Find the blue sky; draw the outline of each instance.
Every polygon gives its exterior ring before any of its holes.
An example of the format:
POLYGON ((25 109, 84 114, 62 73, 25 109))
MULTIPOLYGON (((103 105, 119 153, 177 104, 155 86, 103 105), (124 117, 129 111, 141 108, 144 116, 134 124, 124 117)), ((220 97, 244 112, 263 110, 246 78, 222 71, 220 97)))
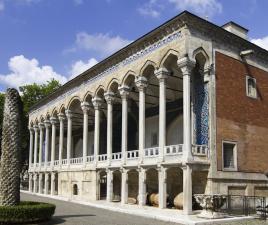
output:
POLYGON ((7 86, 17 87, 21 85, 34 82, 43 83, 54 77, 63 83, 87 69, 105 57, 109 55, 184 10, 188 10, 202 17, 208 16, 210 21, 220 25, 232 20, 249 29, 249 36, 250 40, 268 49, 268 29, 267 25, 268 17, 268 0, 263 0, 0 0, 0 91, 4 91, 7 86))

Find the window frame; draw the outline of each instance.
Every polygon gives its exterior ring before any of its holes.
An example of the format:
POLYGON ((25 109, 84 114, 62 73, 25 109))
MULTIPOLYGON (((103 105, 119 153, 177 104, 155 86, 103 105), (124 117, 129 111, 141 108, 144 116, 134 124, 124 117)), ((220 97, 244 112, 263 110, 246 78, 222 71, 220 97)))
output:
POLYGON ((257 99, 258 97, 257 87, 257 83, 256 78, 252 77, 253 76, 246 75, 246 93, 247 97, 249 97, 253 99, 257 99), (248 84, 249 79, 252 79, 254 81, 255 87, 255 91, 256 95, 254 96, 250 95, 249 92, 249 82, 248 84))
POLYGON ((239 170, 237 168, 237 141, 222 140, 222 170, 225 171, 235 171, 239 170), (233 150, 233 154, 234 166, 233 168, 224 167, 224 144, 231 144, 235 145, 233 150))

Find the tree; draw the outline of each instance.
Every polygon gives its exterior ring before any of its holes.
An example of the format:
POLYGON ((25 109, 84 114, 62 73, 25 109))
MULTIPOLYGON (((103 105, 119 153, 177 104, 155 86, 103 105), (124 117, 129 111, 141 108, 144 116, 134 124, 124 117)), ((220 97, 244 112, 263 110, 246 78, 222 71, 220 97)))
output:
POLYGON ((22 122, 21 118, 22 114, 22 104, 20 96, 16 89, 7 89, 5 97, 4 111, 3 115, 2 132, 2 143, 1 141, 2 149, 1 161, 0 174, 0 205, 5 206, 10 206, 17 205, 20 201, 20 187, 21 149, 21 136, 22 128, 21 124, 22 122))
POLYGON ((0 156, 1 154, 1 148, 2 132, 2 128, 3 116, 4 106, 5 94, 1 93, 0 94, 0 156))
MULTIPOLYGON (((22 161, 23 163, 28 160, 29 148, 28 150, 29 145, 29 141, 28 120, 28 116, 29 110, 32 106, 45 97, 53 92, 62 85, 57 81, 53 79, 46 83, 41 85, 34 83, 29 85, 25 85, 19 88, 23 104, 23 110, 24 114, 21 119, 22 119, 22 151, 22 161)), ((2 126, 2 121, 3 109, 2 111, 4 103, 4 94, 0 94, 0 121, 1 119, 0 126, 1 124, 0 129, 2 126)), ((0 140, 1 138, 1 133, 0 135, 0 140)))

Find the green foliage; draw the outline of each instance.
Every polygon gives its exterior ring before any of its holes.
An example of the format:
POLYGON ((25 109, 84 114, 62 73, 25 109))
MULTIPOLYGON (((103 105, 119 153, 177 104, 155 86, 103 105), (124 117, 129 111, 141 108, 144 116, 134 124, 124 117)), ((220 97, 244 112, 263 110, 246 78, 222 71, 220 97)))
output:
MULTIPOLYGON (((24 115, 22 115, 22 125, 23 123, 22 130, 22 160, 23 164, 26 160, 28 160, 29 137, 28 124, 28 118, 27 114, 28 114, 30 108, 39 101, 56 90, 56 89, 60 87, 61 85, 57 80, 53 79, 46 83, 41 85, 35 83, 28 85, 27 85, 20 87, 21 96, 23 104, 23 109, 24 115)), ((4 94, 0 94, 0 133, 0 139, 1 141, 2 131, 3 109, 4 105, 4 94)), ((0 153, 1 151, 1 146, 0 148, 0 153)))
POLYGON ((20 204, 16 206, 0 206, 0 224, 28 223, 31 222, 42 221, 47 220, 51 218, 55 211, 56 206, 53 204, 38 202, 20 202, 20 204))

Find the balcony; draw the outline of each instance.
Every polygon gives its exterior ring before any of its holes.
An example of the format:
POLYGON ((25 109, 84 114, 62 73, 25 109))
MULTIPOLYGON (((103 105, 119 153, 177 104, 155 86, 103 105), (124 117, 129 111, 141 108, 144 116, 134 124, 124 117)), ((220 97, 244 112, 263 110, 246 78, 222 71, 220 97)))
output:
MULTIPOLYGON (((122 152, 112 153, 110 161, 107 154, 102 154, 97 156, 98 161, 96 162, 93 155, 87 156, 86 159, 86 166, 93 166, 97 165, 98 168, 105 168, 109 166, 115 167, 119 167, 123 165, 130 166, 137 166, 141 163, 145 165, 154 165, 160 162, 167 164, 181 163, 183 155, 183 144, 173 145, 165 146, 163 156, 160 157, 160 151, 159 147, 153 147, 144 149, 143 161, 140 156, 139 150, 135 150, 127 151, 124 158, 122 152)), ((205 145, 192 145, 192 149, 193 161, 197 163, 203 162, 208 163, 209 157, 209 148, 205 145)), ((83 163, 83 157, 76 158, 70 158, 70 167, 80 167, 83 163)), ((59 160, 54 160, 54 166, 53 170, 58 170, 62 167, 67 167, 68 163, 67 159, 62 159, 61 164, 59 160)), ((46 163, 42 162, 40 168, 38 162, 34 168, 34 165, 31 166, 30 170, 34 171, 36 167, 37 168, 45 169, 45 164, 46 163)), ((52 162, 47 162, 46 168, 50 168, 52 162)))

